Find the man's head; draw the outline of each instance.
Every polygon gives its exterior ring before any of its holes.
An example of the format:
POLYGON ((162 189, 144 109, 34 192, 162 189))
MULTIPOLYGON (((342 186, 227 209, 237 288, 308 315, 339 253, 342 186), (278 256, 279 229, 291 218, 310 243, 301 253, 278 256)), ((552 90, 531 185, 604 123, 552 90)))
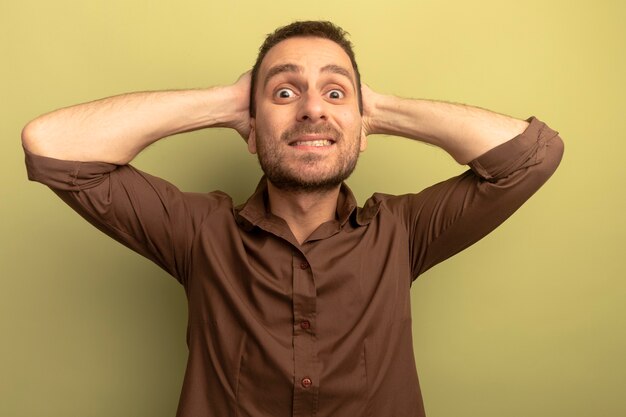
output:
POLYGON ((314 37, 326 39, 333 41, 343 49, 348 56, 351 62, 352 68, 356 76, 356 84, 358 88, 358 96, 359 110, 362 114, 363 106, 362 106, 360 74, 358 68, 353 50, 352 44, 347 38, 348 33, 338 26, 328 21, 297 21, 279 28, 267 36, 264 42, 259 49, 259 52, 251 73, 250 108, 250 113, 251 117, 255 117, 256 113, 256 105, 255 94, 259 70, 262 62, 269 50, 282 41, 295 37, 314 37))
POLYGON ((251 129, 248 145, 251 152, 258 154, 260 164, 272 185, 284 190, 309 192, 333 189, 349 176, 355 167, 359 152, 365 150, 366 140, 362 128, 362 109, 360 93, 360 79, 350 44, 344 37, 344 31, 328 22, 296 22, 272 33, 263 45, 252 73, 251 96, 251 129))

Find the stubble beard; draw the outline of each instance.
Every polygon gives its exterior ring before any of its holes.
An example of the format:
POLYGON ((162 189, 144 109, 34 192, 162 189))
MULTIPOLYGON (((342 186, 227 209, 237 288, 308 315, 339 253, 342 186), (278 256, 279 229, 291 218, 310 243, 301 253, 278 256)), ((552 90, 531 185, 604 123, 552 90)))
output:
POLYGON ((279 141, 266 140, 267 138, 257 132, 257 154, 260 165, 267 178, 275 187, 284 191, 295 193, 321 193, 333 190, 350 176, 356 167, 359 154, 360 142, 360 135, 356 138, 351 146, 345 149, 343 153, 339 154, 334 166, 327 172, 307 175, 308 167, 313 168, 317 164, 322 163, 327 156, 312 152, 304 153, 298 157, 298 165, 303 166, 303 170, 296 170, 287 166, 286 156, 282 150, 285 143, 290 143, 296 137, 307 134, 329 134, 335 141, 335 146, 344 145, 344 137, 342 133, 330 125, 317 126, 299 125, 282 133, 279 141))

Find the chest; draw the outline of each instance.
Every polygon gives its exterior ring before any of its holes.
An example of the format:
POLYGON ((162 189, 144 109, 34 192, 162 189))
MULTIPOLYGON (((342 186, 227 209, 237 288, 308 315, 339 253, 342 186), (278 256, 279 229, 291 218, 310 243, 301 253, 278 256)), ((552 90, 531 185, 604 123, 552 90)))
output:
POLYGON ((379 219, 367 226, 343 229, 327 238, 312 241, 298 247, 282 237, 258 228, 248 231, 242 230, 235 225, 221 224, 208 227, 206 233, 200 235, 194 251, 188 293, 190 313, 205 320, 232 317, 239 321, 246 321, 245 316, 250 316, 261 325, 269 328, 292 323, 299 311, 315 317, 318 325, 339 333, 367 317, 372 326, 388 325, 396 321, 410 316, 409 296, 410 278, 408 239, 405 231, 392 222, 379 219))

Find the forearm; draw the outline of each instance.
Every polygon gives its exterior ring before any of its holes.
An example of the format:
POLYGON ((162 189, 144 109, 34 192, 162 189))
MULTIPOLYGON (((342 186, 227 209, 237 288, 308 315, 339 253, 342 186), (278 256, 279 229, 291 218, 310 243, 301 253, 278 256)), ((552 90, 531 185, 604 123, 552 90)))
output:
POLYGON ((228 86, 208 89, 132 93, 108 98, 57 110, 39 117, 26 125, 22 133, 22 140, 25 147, 33 153, 58 159, 82 161, 99 161, 120 164, 128 163, 142 150, 152 143, 164 137, 183 132, 209 127, 225 126, 230 127, 239 117, 241 112, 247 112, 247 108, 236 108, 243 101, 232 97, 238 92, 228 86))
POLYGON ((459 163, 465 164, 501 144, 523 132, 529 124, 525 121, 516 119, 479 108, 469 106, 436 101, 405 99, 387 95, 371 94, 374 96, 370 101, 369 133, 391 134, 423 141, 444 149, 459 163))

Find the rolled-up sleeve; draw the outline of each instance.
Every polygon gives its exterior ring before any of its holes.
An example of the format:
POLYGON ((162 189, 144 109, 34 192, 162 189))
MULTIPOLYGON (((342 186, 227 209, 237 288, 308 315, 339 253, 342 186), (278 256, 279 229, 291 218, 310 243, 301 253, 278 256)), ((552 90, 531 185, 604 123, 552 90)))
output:
POLYGON ((169 182, 143 172, 130 165, 117 165, 100 162, 65 161, 36 155, 25 149, 28 178, 46 185, 73 209, 101 231, 154 262, 185 285, 188 274, 189 258, 194 236, 203 219, 225 197, 220 193, 204 194, 184 193, 169 182))
POLYGON ((403 224, 408 233, 413 279, 430 268, 471 245, 486 235, 507 219, 547 181, 557 168, 563 155, 563 143, 558 133, 536 118, 531 116, 527 129, 512 139, 496 147, 469 163, 470 170, 426 189, 419 193, 400 196, 381 196, 381 208, 392 211, 403 224))

